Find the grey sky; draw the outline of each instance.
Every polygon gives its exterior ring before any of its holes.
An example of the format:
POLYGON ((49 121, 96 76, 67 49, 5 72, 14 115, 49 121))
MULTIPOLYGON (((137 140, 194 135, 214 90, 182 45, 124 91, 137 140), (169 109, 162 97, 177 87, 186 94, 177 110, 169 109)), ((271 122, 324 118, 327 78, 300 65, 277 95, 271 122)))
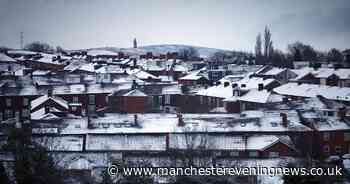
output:
POLYGON ((342 49, 350 47, 350 1, 345 0, 210 0, 100 0, 0 0, 0 45, 18 48, 20 43, 19 35, 23 30, 26 43, 37 40, 47 42, 52 45, 58 45, 70 49, 97 47, 105 46, 132 47, 132 38, 136 37, 140 45, 163 44, 186 44, 219 48, 249 51, 254 51, 255 38, 258 33, 263 31, 265 25, 269 25, 272 32, 272 37, 275 47, 284 50, 288 44, 298 40, 311 44, 318 49, 323 50, 334 47, 342 49))

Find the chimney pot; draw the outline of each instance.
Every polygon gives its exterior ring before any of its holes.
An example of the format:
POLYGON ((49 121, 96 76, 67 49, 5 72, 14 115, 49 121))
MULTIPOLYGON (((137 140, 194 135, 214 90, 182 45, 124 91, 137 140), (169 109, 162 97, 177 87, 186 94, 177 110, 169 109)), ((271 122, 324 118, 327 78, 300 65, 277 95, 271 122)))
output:
POLYGON ((287 114, 285 113, 280 113, 280 115, 282 118, 282 124, 284 127, 288 127, 288 121, 287 114))

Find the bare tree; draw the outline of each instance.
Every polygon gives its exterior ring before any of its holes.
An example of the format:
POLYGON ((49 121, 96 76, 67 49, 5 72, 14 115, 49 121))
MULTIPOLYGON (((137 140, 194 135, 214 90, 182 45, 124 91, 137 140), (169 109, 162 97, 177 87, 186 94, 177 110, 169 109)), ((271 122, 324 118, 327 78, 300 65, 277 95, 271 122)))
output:
POLYGON ((328 52, 328 61, 333 62, 341 63, 342 62, 344 57, 343 57, 342 53, 337 49, 333 48, 328 52))
POLYGON ((27 50, 35 52, 41 52, 48 53, 53 52, 54 49, 49 45, 49 44, 37 41, 30 43, 26 45, 25 45, 24 49, 27 50))
POLYGON ((220 62, 224 62, 226 57, 226 53, 218 51, 219 52, 215 52, 212 56, 211 54, 210 59, 211 61, 220 62))
POLYGON ((179 57, 185 61, 190 60, 192 60, 200 57, 199 56, 198 50, 193 47, 187 47, 189 48, 184 48, 179 51, 179 57))

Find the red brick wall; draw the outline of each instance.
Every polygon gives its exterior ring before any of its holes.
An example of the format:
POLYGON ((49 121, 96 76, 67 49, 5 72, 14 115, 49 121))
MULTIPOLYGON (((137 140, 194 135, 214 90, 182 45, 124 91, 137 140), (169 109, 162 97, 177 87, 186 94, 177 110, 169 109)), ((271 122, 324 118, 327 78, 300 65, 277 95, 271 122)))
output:
POLYGON ((145 113, 146 111, 146 105, 147 97, 123 97, 123 106, 122 110, 127 113, 145 113))

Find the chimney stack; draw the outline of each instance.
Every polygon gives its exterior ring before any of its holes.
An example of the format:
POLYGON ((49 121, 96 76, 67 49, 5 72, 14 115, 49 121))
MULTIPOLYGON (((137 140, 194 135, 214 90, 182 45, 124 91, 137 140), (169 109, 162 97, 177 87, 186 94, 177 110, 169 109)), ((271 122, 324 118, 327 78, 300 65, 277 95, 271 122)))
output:
POLYGON ((48 97, 52 97, 53 93, 53 90, 52 89, 48 89, 47 93, 48 97))
POLYGON ((140 127, 138 120, 138 117, 136 113, 134 116, 134 126, 136 127, 140 127))
POLYGON ((178 122, 178 126, 181 127, 185 126, 185 124, 183 120, 182 114, 178 113, 177 114, 178 122))
POLYGON ((233 85, 232 83, 233 96, 238 97, 240 96, 240 87, 239 89, 238 84, 234 83, 233 85))
POLYGON ((137 85, 136 80, 133 80, 132 83, 132 88, 131 86, 132 90, 133 90, 137 88, 137 85))
POLYGON ((344 120, 345 119, 347 110, 346 107, 342 107, 338 109, 338 113, 337 113, 340 120, 344 120))
POLYGON ((287 114, 285 113, 280 113, 280 115, 282 118, 282 123, 283 127, 288 127, 288 121, 287 114))

